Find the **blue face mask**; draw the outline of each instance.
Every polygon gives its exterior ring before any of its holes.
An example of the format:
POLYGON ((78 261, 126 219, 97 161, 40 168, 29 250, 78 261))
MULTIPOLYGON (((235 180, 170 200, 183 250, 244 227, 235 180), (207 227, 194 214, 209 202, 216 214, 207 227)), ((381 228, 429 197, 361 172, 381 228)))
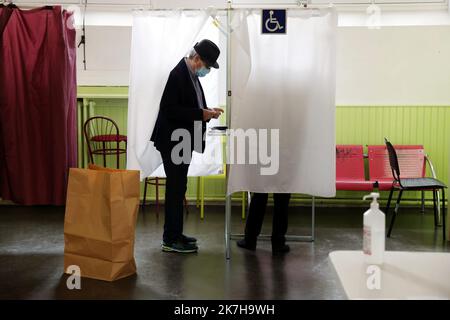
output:
POLYGON ((196 75, 199 77, 203 77, 207 75, 210 71, 211 70, 205 67, 202 67, 202 68, 196 71, 196 75))

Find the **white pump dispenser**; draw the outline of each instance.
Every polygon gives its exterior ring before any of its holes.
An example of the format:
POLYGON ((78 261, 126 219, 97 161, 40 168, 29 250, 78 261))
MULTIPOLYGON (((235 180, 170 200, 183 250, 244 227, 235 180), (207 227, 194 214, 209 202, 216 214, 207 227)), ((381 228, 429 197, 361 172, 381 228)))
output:
POLYGON ((365 258, 365 262, 368 264, 382 264, 385 248, 385 215, 379 208, 379 204, 377 201, 380 195, 379 193, 372 193, 369 195, 364 196, 363 200, 369 198, 373 198, 370 208, 364 214, 363 222, 364 226, 363 237, 363 250, 365 258))

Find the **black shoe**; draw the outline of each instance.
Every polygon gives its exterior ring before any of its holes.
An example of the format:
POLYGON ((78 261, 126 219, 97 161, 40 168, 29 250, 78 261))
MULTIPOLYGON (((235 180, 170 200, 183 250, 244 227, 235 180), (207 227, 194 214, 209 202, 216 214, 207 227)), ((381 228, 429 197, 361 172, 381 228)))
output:
POLYGON ((195 244, 197 243, 197 239, 196 238, 183 235, 181 237, 181 241, 186 244, 195 244))
POLYGON ((275 255, 288 253, 290 251, 290 247, 288 245, 284 244, 272 244, 272 254, 275 255))
POLYGON ((243 239, 236 242, 238 247, 253 251, 257 250, 256 249, 256 242, 251 242, 245 239, 243 239))
POLYGON ((194 253, 198 251, 198 247, 194 244, 188 244, 181 241, 174 242, 172 243, 168 243, 163 241, 162 246, 162 251, 165 252, 189 253, 194 253))

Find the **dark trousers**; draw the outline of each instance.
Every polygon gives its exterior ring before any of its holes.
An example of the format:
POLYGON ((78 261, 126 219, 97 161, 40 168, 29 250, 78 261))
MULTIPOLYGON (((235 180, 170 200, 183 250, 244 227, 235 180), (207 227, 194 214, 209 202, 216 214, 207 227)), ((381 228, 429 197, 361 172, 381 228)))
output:
MULTIPOLYGON (((276 245, 285 245, 285 235, 287 231, 288 223, 288 208, 291 194, 287 193, 273 193, 274 201, 274 209, 272 231, 272 243, 276 245)), ((245 237, 248 242, 256 242, 258 235, 260 234, 266 209, 268 197, 268 193, 254 193, 252 197, 245 229, 245 237)))
POLYGON ((178 240, 181 236, 183 231, 183 203, 187 187, 187 176, 189 165, 189 163, 174 164, 171 159, 171 151, 161 151, 164 169, 166 174, 165 203, 165 219, 163 241, 167 243, 171 243, 178 240))

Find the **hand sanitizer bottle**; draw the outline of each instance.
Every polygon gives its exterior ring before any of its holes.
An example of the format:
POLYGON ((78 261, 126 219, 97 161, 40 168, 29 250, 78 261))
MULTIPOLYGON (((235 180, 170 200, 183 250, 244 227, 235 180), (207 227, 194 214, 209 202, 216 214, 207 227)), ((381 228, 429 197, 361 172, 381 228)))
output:
POLYGON ((379 208, 379 204, 376 200, 380 197, 379 193, 371 193, 370 195, 364 196, 363 200, 369 198, 373 198, 370 208, 364 214, 363 223, 364 227, 363 236, 363 249, 365 261, 368 264, 376 264, 380 265, 383 263, 383 259, 385 248, 385 215, 379 208))

